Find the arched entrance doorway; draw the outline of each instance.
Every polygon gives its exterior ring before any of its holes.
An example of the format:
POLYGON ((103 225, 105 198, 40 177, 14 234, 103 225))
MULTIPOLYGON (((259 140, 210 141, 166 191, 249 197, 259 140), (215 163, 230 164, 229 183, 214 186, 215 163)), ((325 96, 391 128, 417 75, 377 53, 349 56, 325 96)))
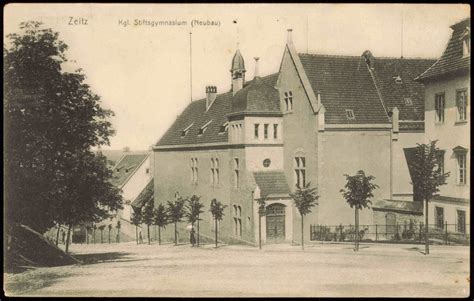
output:
POLYGON ((285 205, 278 203, 267 206, 266 211, 266 238, 268 242, 285 241, 285 205))

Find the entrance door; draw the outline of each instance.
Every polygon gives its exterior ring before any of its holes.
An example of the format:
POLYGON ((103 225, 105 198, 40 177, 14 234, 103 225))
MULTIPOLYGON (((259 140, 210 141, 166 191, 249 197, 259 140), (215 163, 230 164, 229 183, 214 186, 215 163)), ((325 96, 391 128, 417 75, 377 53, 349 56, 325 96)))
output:
POLYGON ((266 214, 266 236, 268 241, 281 241, 285 240, 285 205, 276 203, 277 204, 272 204, 267 207, 266 214))

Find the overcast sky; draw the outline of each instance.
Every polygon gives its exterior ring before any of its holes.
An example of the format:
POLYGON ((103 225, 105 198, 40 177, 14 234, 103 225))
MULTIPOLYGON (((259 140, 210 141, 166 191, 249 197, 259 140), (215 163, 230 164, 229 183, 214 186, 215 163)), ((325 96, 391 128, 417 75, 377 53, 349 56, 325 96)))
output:
POLYGON ((69 45, 68 58, 77 62, 72 67, 82 68, 93 91, 102 97, 103 106, 112 109, 116 115, 111 121, 117 132, 106 149, 120 149, 128 145, 133 150, 146 149, 157 141, 190 101, 190 77, 189 32, 192 31, 193 68, 192 95, 195 100, 205 97, 205 85, 216 85, 219 93, 230 90, 231 81, 229 69, 238 41, 247 67, 247 79, 252 79, 254 72, 254 56, 260 57, 260 76, 278 72, 288 28, 292 28, 294 44, 299 52, 350 55, 361 55, 364 50, 369 49, 375 57, 400 57, 401 51, 402 13, 403 17, 403 57, 438 58, 442 53, 451 34, 450 24, 470 16, 469 5, 411 5, 283 4, 234 4, 197 4, 191 5, 143 4, 8 4, 4 10, 5 34, 18 31, 18 24, 23 21, 38 20, 59 33, 61 39, 69 45), (154 21, 187 21, 187 26, 133 26, 134 19, 154 21), (218 26, 191 26, 191 20, 211 21, 218 22, 218 26), (78 20, 87 18, 87 24, 69 25, 71 17, 78 20), (130 26, 119 25, 120 20, 129 20, 130 26))

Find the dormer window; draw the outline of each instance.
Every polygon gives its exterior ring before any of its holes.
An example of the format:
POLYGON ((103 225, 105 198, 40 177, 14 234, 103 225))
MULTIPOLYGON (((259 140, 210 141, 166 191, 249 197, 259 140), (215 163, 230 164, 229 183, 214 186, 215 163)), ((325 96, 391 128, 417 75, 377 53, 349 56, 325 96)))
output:
POLYGON ((345 110, 347 119, 351 119, 351 120, 355 119, 355 117, 354 113, 352 109, 347 109, 345 110))
POLYGON ((404 101, 405 105, 409 106, 413 105, 412 99, 408 97, 409 98, 404 98, 404 101))
POLYGON ((181 131, 181 137, 185 137, 188 133, 190 129, 193 125, 192 123, 191 125, 190 125, 181 131))
POLYGON ((198 132, 198 136, 202 135, 207 129, 209 125, 210 123, 211 125, 212 120, 211 120, 205 124, 200 128, 198 132))
POLYGON ((393 77, 395 81, 396 84, 401 84, 403 83, 402 79, 400 75, 395 76, 397 77, 393 77))
POLYGON ((219 133, 220 134, 221 134, 225 133, 228 129, 228 122, 225 122, 224 124, 220 126, 219 133))

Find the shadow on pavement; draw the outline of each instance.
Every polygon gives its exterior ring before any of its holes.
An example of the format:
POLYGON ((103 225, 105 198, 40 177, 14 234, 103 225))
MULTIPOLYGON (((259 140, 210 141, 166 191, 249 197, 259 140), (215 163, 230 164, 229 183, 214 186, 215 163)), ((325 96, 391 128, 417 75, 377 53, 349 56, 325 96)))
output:
POLYGON ((126 260, 122 260, 124 259, 129 255, 131 255, 131 253, 121 252, 109 252, 105 253, 101 253, 81 254, 75 254, 73 255, 74 257, 82 262, 82 264, 93 264, 105 262, 110 261, 118 262, 119 260, 120 262, 127 261, 134 261, 134 259, 126 260))

